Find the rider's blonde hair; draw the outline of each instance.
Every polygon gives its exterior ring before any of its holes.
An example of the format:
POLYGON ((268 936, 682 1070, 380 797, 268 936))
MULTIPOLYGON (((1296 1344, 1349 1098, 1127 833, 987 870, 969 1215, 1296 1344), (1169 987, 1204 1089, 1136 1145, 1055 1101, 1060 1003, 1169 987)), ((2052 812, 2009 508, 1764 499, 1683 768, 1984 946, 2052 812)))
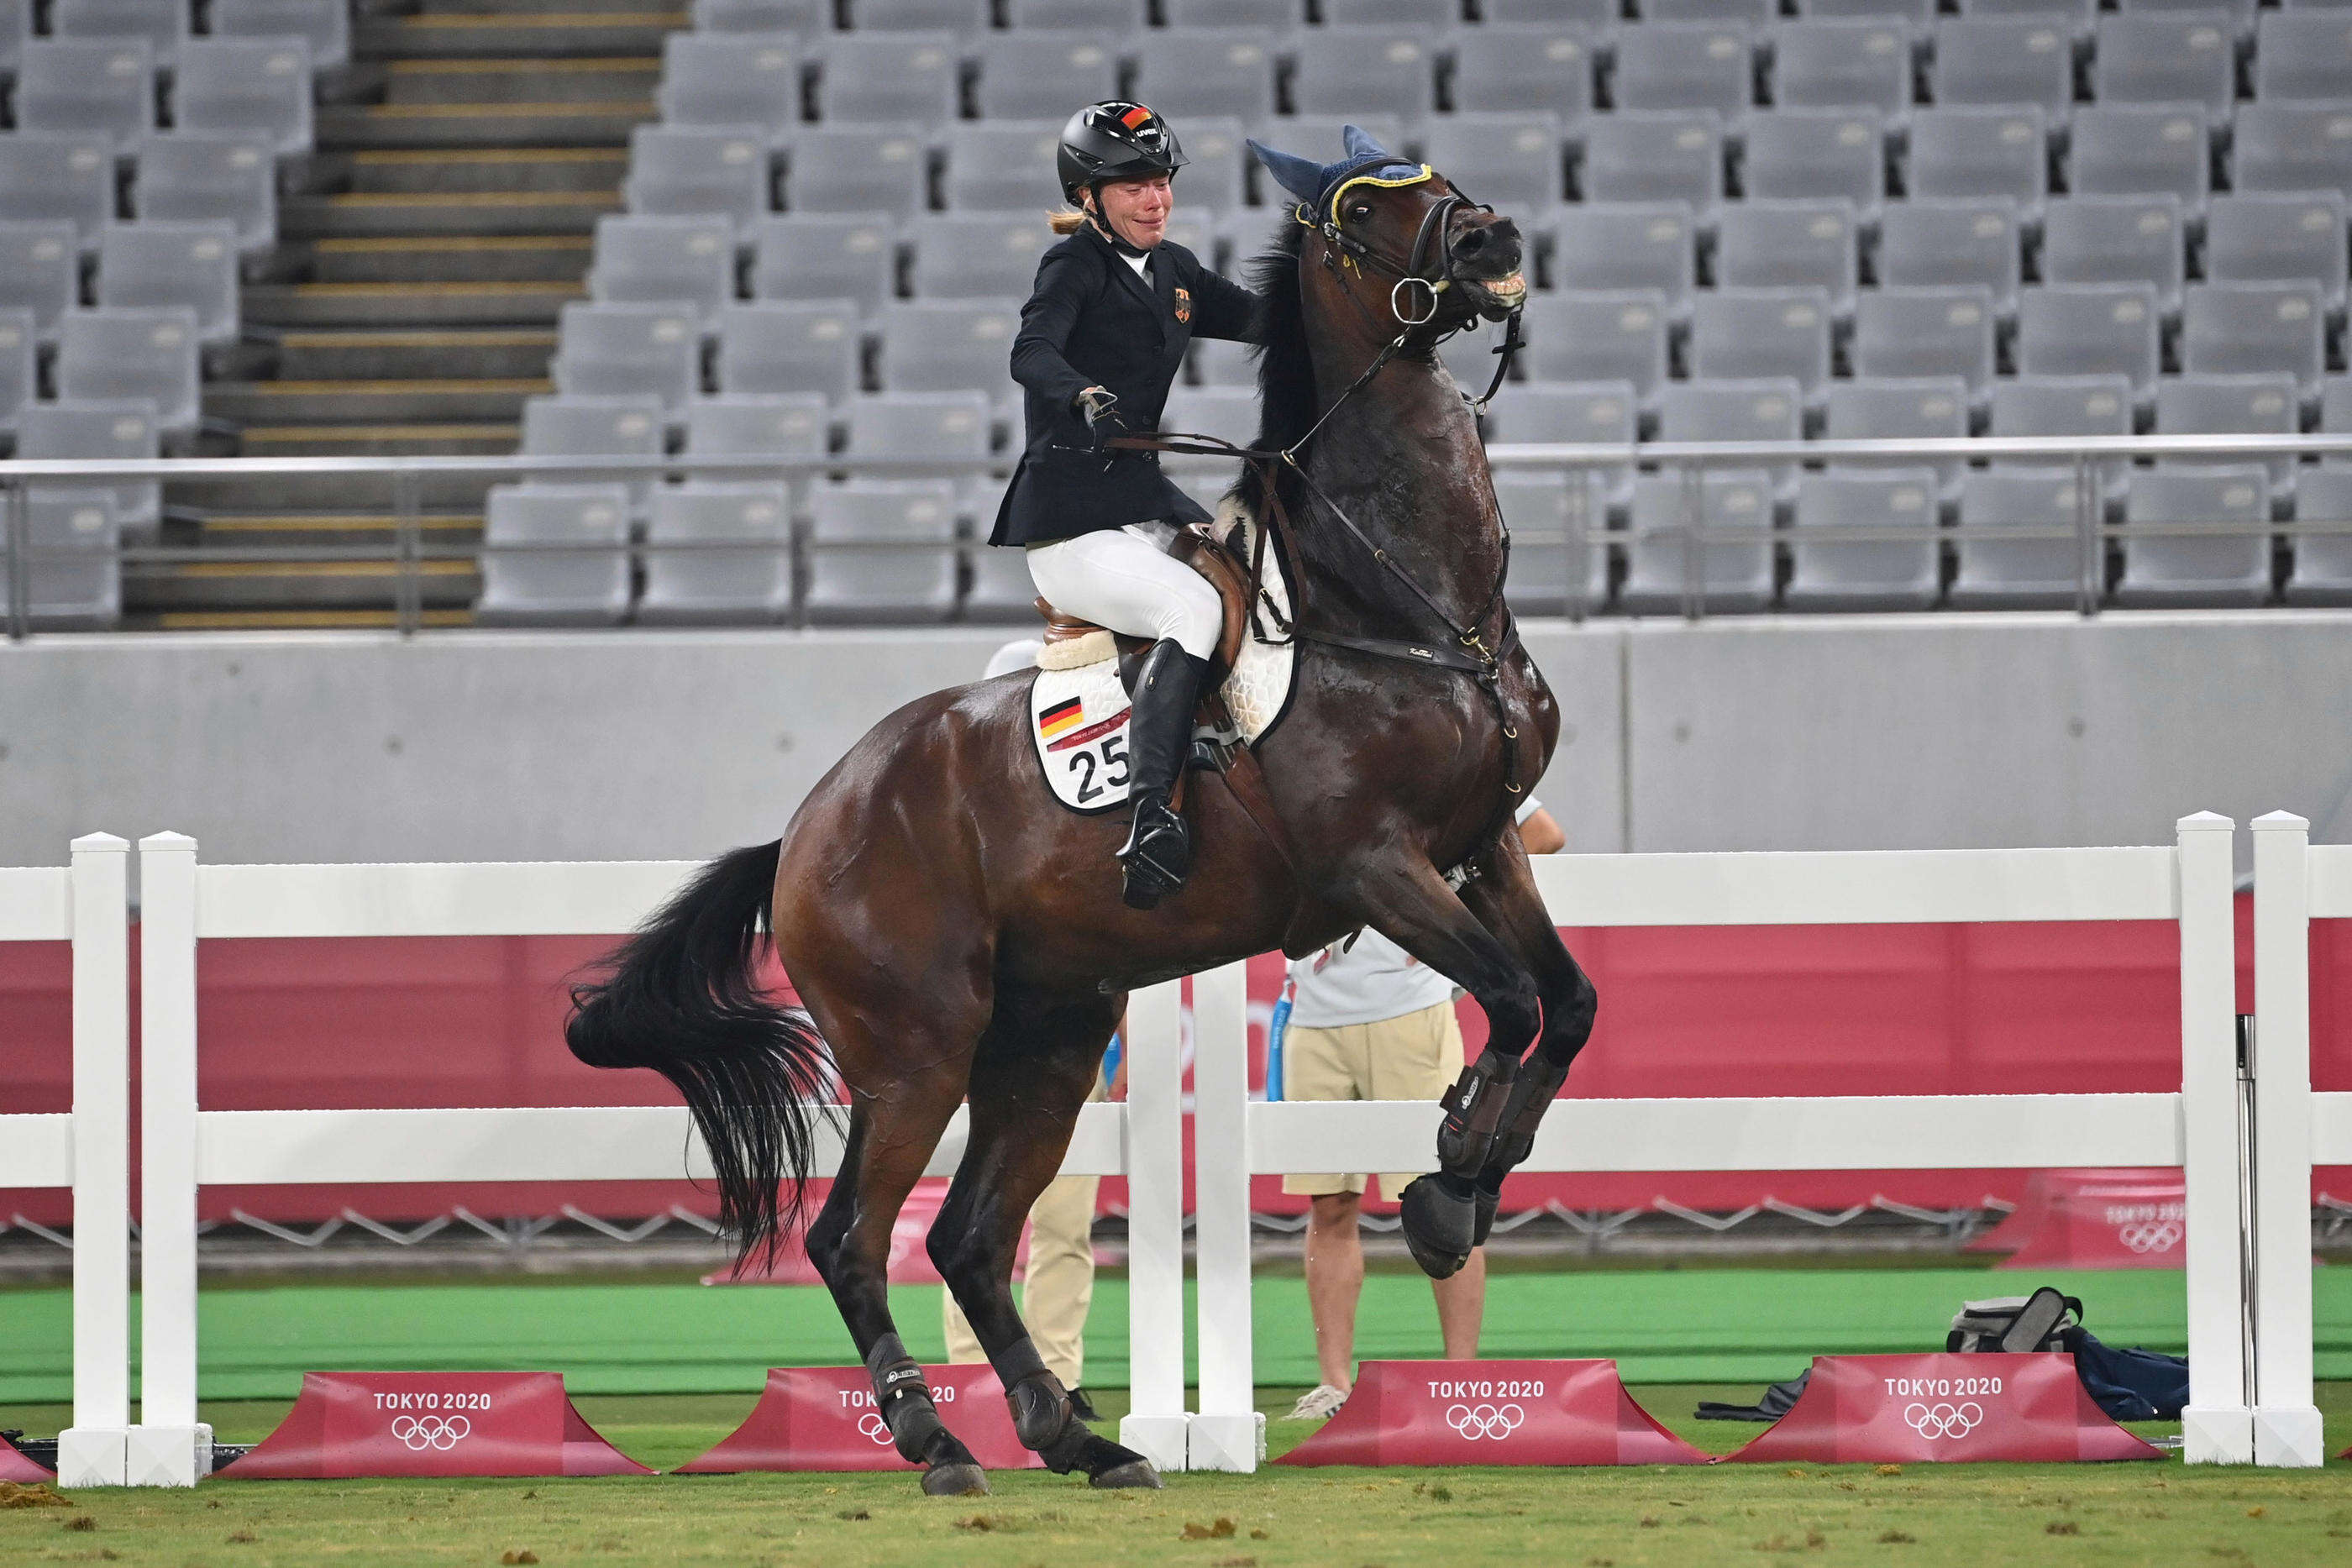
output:
POLYGON ((1085 212, 1066 208, 1048 211, 1047 221, 1052 233, 1058 236, 1066 236, 1075 234, 1087 225, 1088 219, 1085 212))

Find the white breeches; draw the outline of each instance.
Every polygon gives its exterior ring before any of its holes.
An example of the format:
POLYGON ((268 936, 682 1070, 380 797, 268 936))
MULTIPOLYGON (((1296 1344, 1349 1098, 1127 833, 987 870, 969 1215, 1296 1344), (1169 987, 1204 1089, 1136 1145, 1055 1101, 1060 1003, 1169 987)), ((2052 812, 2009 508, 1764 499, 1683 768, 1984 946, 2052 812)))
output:
POLYGON ((1189 654, 1205 659, 1213 653, 1223 627, 1223 602, 1216 590, 1193 569, 1166 554, 1146 526, 1130 525, 1028 548, 1025 559, 1038 591, 1059 611, 1133 637, 1176 640, 1189 654))

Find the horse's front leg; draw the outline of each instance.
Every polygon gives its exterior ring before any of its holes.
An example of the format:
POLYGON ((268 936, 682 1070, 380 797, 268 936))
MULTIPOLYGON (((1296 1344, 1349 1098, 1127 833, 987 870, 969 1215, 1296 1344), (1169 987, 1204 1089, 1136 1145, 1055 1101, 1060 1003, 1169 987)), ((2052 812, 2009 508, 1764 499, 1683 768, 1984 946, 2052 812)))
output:
POLYGON ((1356 904, 1374 929, 1466 989, 1486 1012, 1489 1043, 1444 1098, 1445 1113, 1437 1139, 1438 1174, 1412 1183, 1402 1197, 1403 1230, 1415 1260, 1432 1278, 1448 1278, 1465 1263, 1477 1239, 1477 1178, 1492 1161, 1522 1055, 1537 1036, 1540 1018, 1538 986, 1526 964, 1465 906, 1425 858, 1370 867, 1355 893, 1356 904))

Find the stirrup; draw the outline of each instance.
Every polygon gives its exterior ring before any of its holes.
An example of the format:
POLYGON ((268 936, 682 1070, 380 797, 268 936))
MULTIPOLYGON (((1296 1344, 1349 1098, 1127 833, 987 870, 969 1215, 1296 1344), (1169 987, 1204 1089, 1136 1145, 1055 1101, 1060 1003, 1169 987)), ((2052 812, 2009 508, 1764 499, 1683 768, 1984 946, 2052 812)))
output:
POLYGON ((1162 798, 1155 794, 1139 797, 1129 841, 1116 853, 1124 867, 1123 898, 1128 906, 1149 911, 1163 898, 1181 890, 1189 878, 1192 860, 1187 825, 1162 798))

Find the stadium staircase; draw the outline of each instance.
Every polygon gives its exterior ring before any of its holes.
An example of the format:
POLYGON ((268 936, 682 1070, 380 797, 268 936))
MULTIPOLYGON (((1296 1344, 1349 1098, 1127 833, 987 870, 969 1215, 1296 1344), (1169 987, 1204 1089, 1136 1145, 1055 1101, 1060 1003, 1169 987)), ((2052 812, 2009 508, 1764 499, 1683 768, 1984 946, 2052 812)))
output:
MULTIPOLYGON (((688 19, 649 0, 427 0, 412 11, 396 0, 359 16, 351 76, 318 111, 318 152, 298 193, 281 204, 281 242, 266 281, 248 283, 242 298, 247 340, 215 371, 203 393, 211 448, 254 455, 509 454, 524 398, 545 390, 560 306, 583 295, 595 218, 620 210, 630 128, 652 118, 662 36, 688 19)), ((174 489, 173 542, 222 550, 327 544, 382 551, 349 563, 198 561, 131 585, 131 614, 162 626, 360 626, 392 623, 398 567, 397 498, 384 481, 272 481, 174 489)), ((424 541, 458 547, 479 539, 484 480, 449 479, 426 482, 416 496, 424 541)), ((472 561, 423 562, 421 606, 426 623, 462 623, 480 585, 472 561)))

